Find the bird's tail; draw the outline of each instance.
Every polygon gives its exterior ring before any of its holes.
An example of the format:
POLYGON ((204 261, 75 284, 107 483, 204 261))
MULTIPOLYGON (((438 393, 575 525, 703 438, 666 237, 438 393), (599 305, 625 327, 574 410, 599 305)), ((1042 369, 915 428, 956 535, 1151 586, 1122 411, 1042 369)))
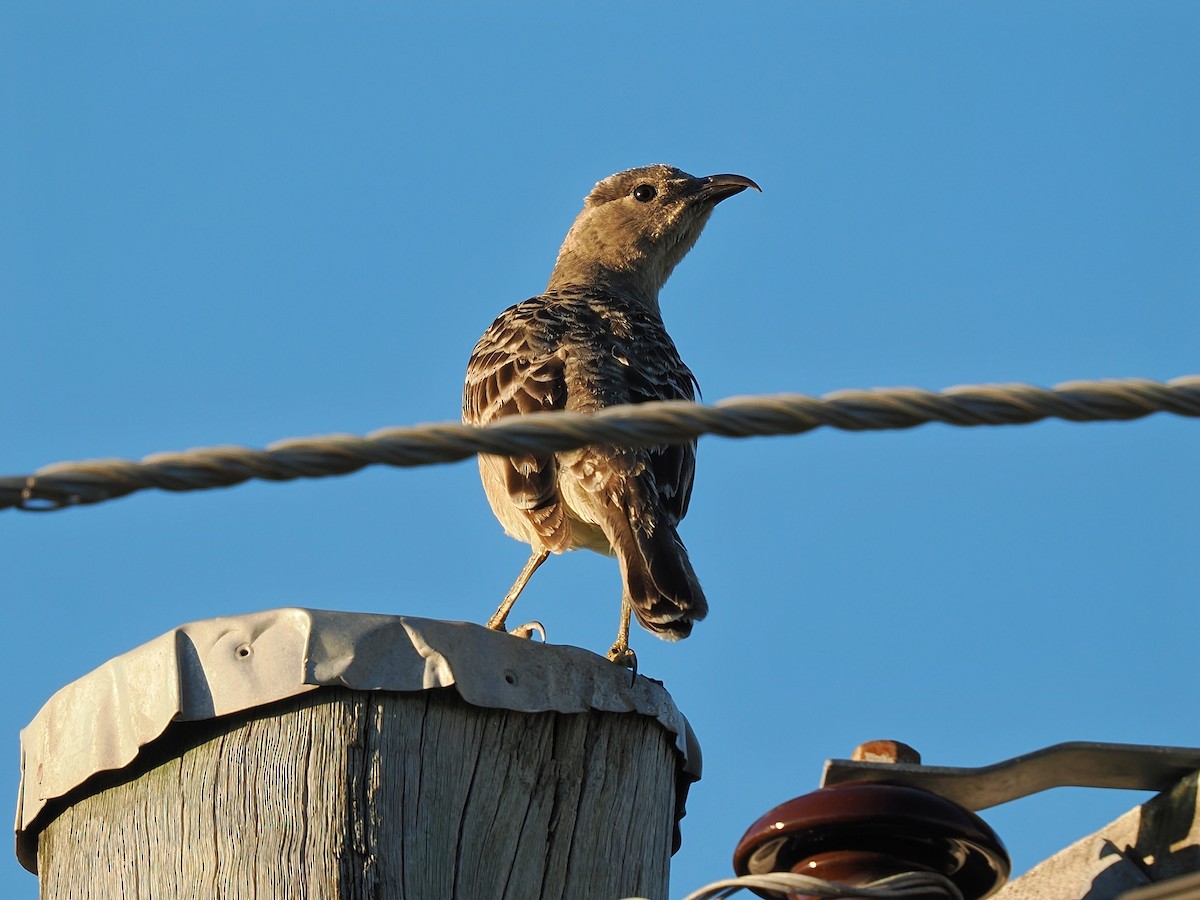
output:
POLYGON ((614 516, 610 519, 609 537, 620 566, 626 597, 630 600, 633 612, 641 625, 664 640, 675 641, 687 637, 691 632, 694 623, 707 615, 707 601, 687 555, 687 551, 670 521, 663 515, 646 515, 644 510, 642 515, 614 516))

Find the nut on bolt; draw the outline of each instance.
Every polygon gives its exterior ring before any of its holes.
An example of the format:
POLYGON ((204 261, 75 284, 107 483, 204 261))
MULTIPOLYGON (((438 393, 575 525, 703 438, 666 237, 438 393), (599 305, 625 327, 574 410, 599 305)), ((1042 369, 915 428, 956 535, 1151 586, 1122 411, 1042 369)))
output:
POLYGON ((899 763, 917 765, 922 761, 919 752, 909 745, 902 742, 891 740, 875 740, 863 743, 854 750, 851 759, 858 762, 863 762, 893 764, 899 763))

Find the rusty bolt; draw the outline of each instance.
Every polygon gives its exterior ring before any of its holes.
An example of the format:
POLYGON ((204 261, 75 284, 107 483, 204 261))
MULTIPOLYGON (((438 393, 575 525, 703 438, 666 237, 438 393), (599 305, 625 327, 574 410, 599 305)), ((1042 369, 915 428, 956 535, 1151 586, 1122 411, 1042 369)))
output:
POLYGON ((850 758, 855 761, 893 764, 897 763, 918 765, 921 760, 920 754, 912 747, 902 742, 891 740, 876 740, 863 743, 856 748, 850 758))

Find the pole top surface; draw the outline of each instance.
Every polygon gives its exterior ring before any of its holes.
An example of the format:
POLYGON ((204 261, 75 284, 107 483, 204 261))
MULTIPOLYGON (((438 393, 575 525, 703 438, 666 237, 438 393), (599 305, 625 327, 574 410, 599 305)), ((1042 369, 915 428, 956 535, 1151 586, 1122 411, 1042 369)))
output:
POLYGON ((662 684, 640 676, 631 681, 629 671, 579 647, 537 643, 467 623, 388 615, 284 608, 236 616, 210 619, 183 625, 106 663, 55 693, 21 733, 21 778, 16 819, 17 856, 29 870, 36 870, 36 836, 45 823, 36 821, 49 802, 62 797, 94 775, 123 769, 175 722, 193 722, 219 718, 330 686, 355 690, 407 692, 453 687, 469 705, 523 712, 583 713, 592 710, 652 716, 669 732, 680 755, 681 782, 700 778, 700 751, 691 728, 662 684))

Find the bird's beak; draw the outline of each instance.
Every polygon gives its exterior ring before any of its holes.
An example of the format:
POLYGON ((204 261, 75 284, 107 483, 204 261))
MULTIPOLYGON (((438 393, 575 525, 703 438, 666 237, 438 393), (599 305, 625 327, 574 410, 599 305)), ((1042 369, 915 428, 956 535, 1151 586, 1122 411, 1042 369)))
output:
POLYGON ((698 197, 707 201, 714 205, 725 199, 741 192, 750 187, 761 192, 761 188, 751 179, 741 175, 733 174, 717 174, 696 179, 695 191, 698 197))

